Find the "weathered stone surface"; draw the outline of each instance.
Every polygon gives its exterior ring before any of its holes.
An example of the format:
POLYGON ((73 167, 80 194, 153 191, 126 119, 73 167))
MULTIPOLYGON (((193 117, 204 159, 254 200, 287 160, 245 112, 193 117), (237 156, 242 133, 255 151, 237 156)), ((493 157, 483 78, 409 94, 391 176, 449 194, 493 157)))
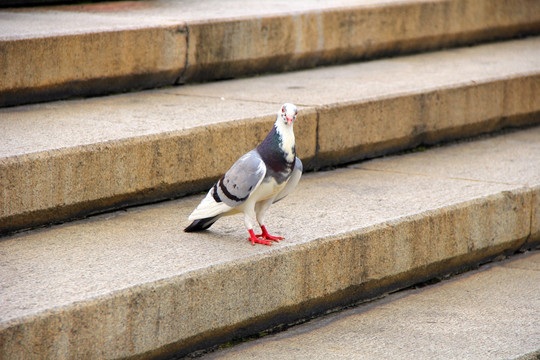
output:
POLYGON ((526 130, 513 133, 499 137, 431 150, 436 161, 426 161, 426 157, 422 153, 412 154, 398 162, 390 158, 367 162, 352 166, 356 168, 394 172, 399 173, 404 171, 427 176, 442 176, 450 178, 477 181, 486 181, 510 184, 521 184, 530 189, 532 214, 531 221, 531 236, 529 240, 532 244, 540 241, 540 205, 539 178, 540 168, 537 163, 540 152, 540 128, 531 128, 526 130), (463 148, 466 148, 468 156, 463 157, 463 148), (511 172, 508 167, 508 163, 512 163, 511 172), (476 165, 471 168, 471 163, 476 165))
POLYGON ((314 359, 436 359, 463 358, 483 360, 488 359, 536 359, 540 349, 538 341, 538 324, 540 316, 536 310, 540 305, 539 290, 533 285, 540 282, 540 254, 538 253, 506 263, 498 263, 438 284, 417 290, 411 290, 391 295, 378 301, 324 317, 275 335, 269 336, 202 357, 202 359, 314 359))
MULTIPOLYGON (((133 24, 119 30, 117 25, 107 29, 74 30, 80 27, 75 24, 71 33, 65 35, 45 32, 36 36, 15 36, 10 38, 4 33, 5 38, 0 38, 0 67, 2 71, 2 78, 0 82, 0 106, 11 105, 116 92, 123 92, 134 89, 149 88, 172 84, 184 71, 186 60, 186 30, 182 25, 148 27, 140 28, 133 24)), ((56 14, 52 18, 46 20, 55 23, 65 19, 56 14)), ((6 18, 11 14, 0 12, 0 19, 6 18)))
MULTIPOLYGON (((237 158, 257 145, 270 130, 280 105, 179 96, 161 91, 134 96, 118 96, 96 101, 92 100, 70 103, 66 106, 41 105, 9 111, 1 126, 5 130, 6 140, 1 146, 5 157, 0 159, 0 181, 3 192, 0 198, 0 229, 7 230, 45 222, 55 219, 67 218, 105 208, 180 195, 201 190, 226 171, 237 158)), ((308 109, 300 112, 300 118, 295 127, 300 135, 297 141, 298 155, 307 160, 314 156, 316 143, 316 113, 308 109)))
POLYGON ((276 111, 283 102, 293 102, 300 106, 300 115, 295 126, 298 152, 307 169, 345 162, 416 145, 421 141, 431 142, 540 121, 540 62, 540 38, 523 40, 378 61, 261 77, 195 85, 100 98, 0 109, 0 181, 4 190, 0 202, 0 232, 61 220, 101 210, 204 190, 233 163, 236 158, 256 145, 270 129, 276 111))
POLYGON ((325 165, 364 158, 368 156, 425 142, 430 143, 462 136, 491 131, 509 125, 517 125, 536 122, 540 117, 540 83, 538 75, 538 61, 540 44, 536 38, 523 41, 516 41, 413 56, 275 75, 252 79, 243 79, 228 83, 218 83, 177 89, 181 94, 224 96, 237 99, 264 100, 275 96, 299 104, 316 106, 319 115, 318 150, 315 165, 325 165))
POLYGON ((243 13, 241 19, 205 21, 198 23, 188 22, 190 29, 190 48, 186 78, 209 78, 233 76, 260 71, 275 71, 362 59, 384 54, 396 54, 470 42, 474 39, 496 38, 506 34, 540 29, 540 6, 529 1, 510 5, 503 2, 469 1, 454 1, 447 3, 390 1, 380 2, 364 1, 320 2, 315 5, 302 1, 287 3, 290 14, 276 13, 264 16, 259 8, 257 18, 247 21, 243 13), (215 39, 223 39, 217 45, 215 39))
POLYGON ((394 172, 399 173, 404 171, 426 176, 437 177, 443 176, 449 178, 468 180, 488 181, 496 183, 520 184, 532 187, 538 186, 540 179, 536 172, 539 168, 535 159, 540 160, 540 128, 534 127, 519 131, 512 131, 502 136, 492 137, 430 149, 429 152, 436 161, 430 161, 423 152, 412 153, 405 157, 395 156, 364 162, 351 166, 356 168, 394 172), (512 163, 512 171, 509 172, 508 163, 512 163), (467 157, 463 157, 464 148, 467 152, 467 157), (398 157, 401 161, 395 161, 398 157))
POLYGON ((115 358, 139 355, 152 356, 202 346, 203 341, 217 341, 322 311, 333 306, 371 297, 389 290, 403 287, 521 247, 530 236, 533 191, 527 184, 538 184, 540 174, 536 166, 523 167, 525 163, 540 164, 532 130, 525 131, 491 139, 502 154, 512 152, 518 142, 523 161, 489 152, 491 161, 474 155, 478 147, 467 143, 447 149, 451 154, 461 147, 461 157, 453 157, 459 170, 462 158, 469 158, 468 179, 455 178, 444 173, 420 174, 413 166, 396 171, 397 163, 415 163, 411 158, 423 157, 422 163, 443 163, 452 168, 452 157, 439 150, 381 160, 382 168, 364 169, 350 168, 307 174, 295 192, 269 209, 267 226, 273 232, 287 239, 270 247, 250 246, 240 216, 221 219, 206 233, 183 233, 187 216, 200 200, 200 196, 104 215, 81 221, 4 238, 0 245, 0 326, 2 359, 12 356, 70 358, 115 358), (506 169, 507 181, 493 181, 492 170, 481 165, 502 162, 493 168, 506 169))
POLYGON ((346 0, 313 2, 308 0, 278 1, 252 1, 245 3, 234 1, 179 2, 162 0, 150 1, 98 3, 18 9, 1 9, 0 14, 0 67, 3 71, 0 81, 0 106, 153 87, 192 81, 227 78, 271 71, 282 71, 332 63, 339 63, 389 54, 398 54, 529 34, 540 33, 540 4, 534 0, 511 2, 500 0, 402 1, 346 0))

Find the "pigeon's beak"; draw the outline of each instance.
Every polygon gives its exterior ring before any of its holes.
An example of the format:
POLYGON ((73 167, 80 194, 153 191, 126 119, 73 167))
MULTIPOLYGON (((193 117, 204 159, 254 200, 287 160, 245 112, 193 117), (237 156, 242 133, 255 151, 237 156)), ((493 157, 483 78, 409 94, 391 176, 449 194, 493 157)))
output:
POLYGON ((291 125, 293 121, 293 117, 291 117, 287 115, 286 114, 287 124, 290 125, 291 125))

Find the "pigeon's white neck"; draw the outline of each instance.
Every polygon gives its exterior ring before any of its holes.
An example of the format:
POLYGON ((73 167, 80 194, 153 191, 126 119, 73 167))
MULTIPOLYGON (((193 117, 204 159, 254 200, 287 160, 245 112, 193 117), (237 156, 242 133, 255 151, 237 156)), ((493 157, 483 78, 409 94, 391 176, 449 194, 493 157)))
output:
POLYGON ((281 138, 280 149, 285 153, 287 162, 292 163, 295 157, 295 138, 293 130, 293 124, 289 125, 285 124, 279 117, 275 123, 276 130, 281 138))

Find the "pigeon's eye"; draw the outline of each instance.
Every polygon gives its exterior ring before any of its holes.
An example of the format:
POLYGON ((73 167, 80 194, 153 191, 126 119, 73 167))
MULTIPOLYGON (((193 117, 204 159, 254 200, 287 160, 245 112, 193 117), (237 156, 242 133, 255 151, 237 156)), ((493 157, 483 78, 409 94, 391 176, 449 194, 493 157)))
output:
POLYGON ((281 109, 281 112, 284 113, 285 113, 285 109, 284 105, 281 109))

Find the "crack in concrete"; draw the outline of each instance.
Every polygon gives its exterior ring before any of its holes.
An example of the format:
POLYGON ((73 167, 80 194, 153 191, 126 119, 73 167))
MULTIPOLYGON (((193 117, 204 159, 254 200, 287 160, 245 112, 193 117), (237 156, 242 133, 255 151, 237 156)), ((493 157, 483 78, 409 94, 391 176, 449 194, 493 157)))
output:
POLYGON ((185 82, 185 78, 189 65, 189 58, 190 36, 190 29, 186 22, 185 24, 177 29, 177 33, 184 33, 186 38, 186 46, 185 59, 183 71, 181 73, 175 80, 174 85, 179 85, 184 83, 185 82))

